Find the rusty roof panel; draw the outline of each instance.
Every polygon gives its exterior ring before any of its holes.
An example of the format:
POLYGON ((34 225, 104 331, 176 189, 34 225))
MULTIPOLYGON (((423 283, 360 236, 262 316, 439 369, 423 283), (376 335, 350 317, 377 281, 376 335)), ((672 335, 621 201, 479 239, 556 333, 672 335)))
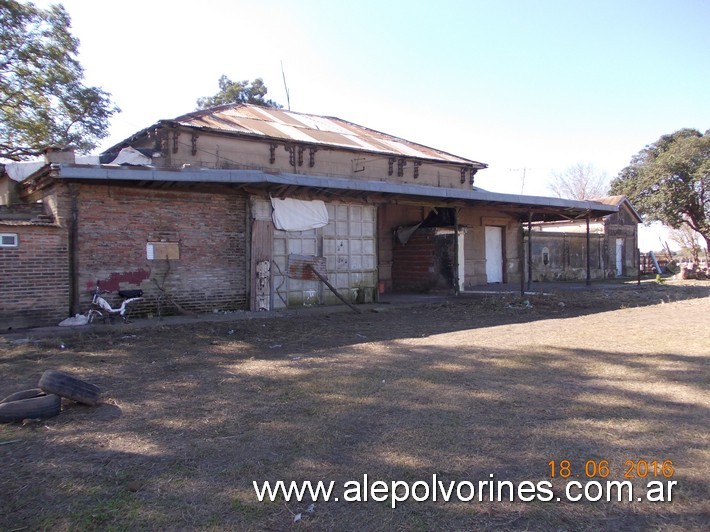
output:
POLYGON ((471 164, 485 169, 485 164, 451 154, 373 130, 336 118, 292 112, 281 109, 268 108, 244 104, 231 104, 184 115, 174 120, 186 126, 236 133, 241 133, 288 141, 302 142, 374 152, 395 156, 402 156, 436 160, 459 164, 471 164))
POLYGON ((382 141, 385 145, 389 146, 391 150, 396 151, 405 155, 416 157, 422 157, 422 155, 429 157, 433 157, 429 150, 414 149, 413 147, 404 143, 394 140, 384 139, 382 141))
POLYGON ((599 198, 594 198, 593 202, 596 201, 608 205, 620 205, 626 197, 622 195, 618 195, 616 196, 610 196, 599 198))
POLYGON ((307 116, 303 116, 293 113, 286 111, 280 111, 278 114, 274 113, 270 113, 266 110, 265 114, 273 120, 279 120, 287 124, 297 127, 304 128, 313 129, 309 124, 307 116))
POLYGON ((304 126, 310 129, 322 131, 328 131, 345 135, 352 135, 353 131, 338 119, 334 118, 317 116, 315 115, 298 115, 304 126))
POLYGON ((192 126, 219 129, 232 132, 242 132, 246 133, 250 131, 242 125, 236 122, 227 120, 219 116, 213 116, 207 116, 198 118, 191 123, 192 126))
POLYGON ((311 138, 320 143, 337 145, 341 146, 358 147, 363 147, 362 145, 357 143, 355 139, 349 138, 339 133, 328 131, 309 130, 309 135, 311 138))
POLYGON ((243 117, 240 118, 238 123, 252 133, 260 134, 268 137, 286 139, 291 139, 291 136, 287 133, 282 131, 277 128, 273 127, 272 123, 267 121, 243 117))
POLYGON ((283 123, 277 123, 276 122, 272 123, 273 127, 281 132, 285 135, 287 139, 292 140, 313 143, 315 139, 311 136, 310 131, 290 125, 283 123))
POLYGON ((391 152, 391 147, 379 140, 373 137, 370 137, 366 139, 357 136, 353 136, 353 139, 365 149, 369 150, 387 152, 391 152))

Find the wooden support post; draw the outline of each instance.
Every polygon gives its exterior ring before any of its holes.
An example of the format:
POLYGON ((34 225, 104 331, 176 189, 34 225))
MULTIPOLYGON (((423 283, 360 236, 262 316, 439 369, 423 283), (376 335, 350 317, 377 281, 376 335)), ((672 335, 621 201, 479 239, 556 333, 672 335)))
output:
POLYGON ((521 219, 520 230, 521 239, 520 258, 520 292, 521 298, 524 297, 525 291, 525 259, 524 261, 525 253, 525 229, 521 219))
POLYGON ((453 273, 454 281, 454 292, 455 296, 460 296, 460 283, 461 281, 459 277, 459 230, 458 217, 459 209, 454 209, 454 215, 455 219, 454 224, 454 263, 453 267, 454 271, 453 273))
POLYGON ((357 313, 361 313, 361 310, 354 306, 342 297, 337 291, 333 285, 329 283, 327 279, 310 264, 306 266, 314 272, 314 273, 340 300, 357 313))
POLYGON ((590 216, 589 211, 586 216, 586 286, 591 286, 591 269, 590 246, 590 216))
POLYGON ((532 211, 529 211, 528 214, 528 255, 527 259, 528 265, 528 271, 527 290, 531 292, 532 272, 532 216, 532 211))

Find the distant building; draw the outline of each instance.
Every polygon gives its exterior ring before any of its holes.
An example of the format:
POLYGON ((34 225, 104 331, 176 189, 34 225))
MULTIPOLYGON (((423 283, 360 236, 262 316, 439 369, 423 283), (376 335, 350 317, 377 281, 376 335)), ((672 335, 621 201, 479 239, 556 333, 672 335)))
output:
MULTIPOLYGON (((625 196, 615 196, 595 200, 601 203, 618 207, 618 212, 589 219, 590 271, 592 280, 617 277, 632 277, 637 275, 639 266, 638 229, 642 219, 625 196)), ((586 252, 587 242, 587 220, 570 220, 538 223, 534 224, 532 240, 532 280, 537 281, 579 280, 586 278, 587 258, 586 252)))

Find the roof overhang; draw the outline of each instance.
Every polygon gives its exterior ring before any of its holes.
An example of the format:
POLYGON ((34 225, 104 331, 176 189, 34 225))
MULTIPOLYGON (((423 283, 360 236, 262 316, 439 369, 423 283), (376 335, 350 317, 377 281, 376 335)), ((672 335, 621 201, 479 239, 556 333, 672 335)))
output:
POLYGON ((51 175, 54 179, 99 182, 127 182, 157 188, 177 187, 181 185, 210 184, 228 185, 247 190, 267 191, 276 196, 307 194, 336 198, 351 197, 375 203, 409 203, 456 207, 483 206, 497 208, 523 221, 531 217, 532 221, 581 219, 587 216, 593 217, 604 216, 618 211, 618 206, 591 201, 579 201, 556 198, 495 193, 478 189, 468 190, 399 183, 286 173, 271 173, 255 170, 231 169, 166 169, 162 168, 72 165, 51 165, 51 175))

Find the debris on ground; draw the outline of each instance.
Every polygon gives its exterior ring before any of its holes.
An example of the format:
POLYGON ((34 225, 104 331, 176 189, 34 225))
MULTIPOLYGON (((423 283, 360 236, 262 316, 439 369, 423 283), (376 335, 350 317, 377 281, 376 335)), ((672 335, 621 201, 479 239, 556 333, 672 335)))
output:
MULTIPOLYGON (((38 388, 23 390, 11 394, 0 401, 0 423, 20 422, 24 426, 38 423, 45 419, 59 415, 61 411, 63 399, 91 406, 98 404, 101 392, 97 386, 62 372, 50 369, 44 372, 39 381, 38 388)), ((62 350, 65 345, 61 344, 62 350)))
POLYGON ((80 314, 76 314, 74 317, 70 317, 65 319, 58 324, 60 326, 80 326, 87 325, 89 321, 88 316, 80 314))
POLYGON ((533 307, 529 300, 525 300, 520 303, 514 304, 516 303, 511 303, 507 304, 505 308, 512 309, 532 309, 533 307))

